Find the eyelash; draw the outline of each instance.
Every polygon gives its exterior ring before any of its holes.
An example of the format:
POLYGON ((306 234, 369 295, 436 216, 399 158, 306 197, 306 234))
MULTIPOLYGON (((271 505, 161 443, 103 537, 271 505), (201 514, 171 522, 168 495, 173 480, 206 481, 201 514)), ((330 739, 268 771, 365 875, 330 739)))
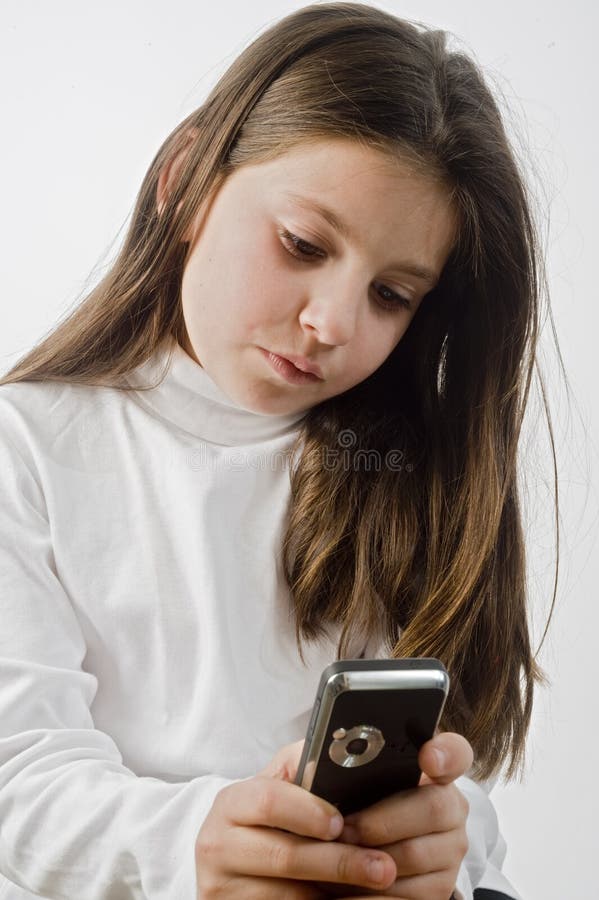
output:
MULTIPOLYGON (((285 229, 279 232, 286 250, 299 261, 307 263, 316 258, 323 258, 324 251, 307 241, 301 238, 285 229), (310 248, 308 252, 303 248, 310 248)), ((386 310, 396 311, 400 308, 411 309, 411 300, 387 287, 381 286, 384 291, 388 292, 393 298, 386 301, 379 293, 379 302, 386 310)))

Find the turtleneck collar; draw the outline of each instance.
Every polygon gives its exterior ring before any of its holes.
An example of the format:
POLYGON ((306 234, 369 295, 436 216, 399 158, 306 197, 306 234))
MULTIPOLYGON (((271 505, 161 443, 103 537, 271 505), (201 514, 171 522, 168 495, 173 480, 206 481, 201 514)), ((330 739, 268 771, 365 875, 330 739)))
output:
POLYGON ((149 359, 124 377, 130 386, 137 387, 155 385, 166 369, 166 373, 160 384, 148 391, 136 391, 136 397, 142 405, 188 432, 208 442, 224 446, 242 446, 270 440, 290 434, 298 428, 305 412, 283 415, 267 415, 248 410, 238 405, 219 388, 203 367, 193 360, 174 338, 154 353, 149 359))

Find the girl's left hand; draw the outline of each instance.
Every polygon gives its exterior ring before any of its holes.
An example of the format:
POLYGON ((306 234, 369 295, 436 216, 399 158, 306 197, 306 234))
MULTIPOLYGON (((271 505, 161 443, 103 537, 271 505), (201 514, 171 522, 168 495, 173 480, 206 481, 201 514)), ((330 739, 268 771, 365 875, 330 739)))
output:
POLYGON ((349 889, 343 885, 319 884, 329 897, 394 897, 403 900, 449 900, 455 887, 459 868, 468 848, 466 822, 469 806, 464 796, 452 782, 471 768, 474 752, 464 737, 454 733, 441 733, 423 745, 419 754, 419 763, 423 773, 418 787, 395 794, 359 812, 345 818, 346 825, 338 841, 368 847, 376 847, 390 854, 396 863, 397 879, 386 891, 370 891, 363 888, 349 889))

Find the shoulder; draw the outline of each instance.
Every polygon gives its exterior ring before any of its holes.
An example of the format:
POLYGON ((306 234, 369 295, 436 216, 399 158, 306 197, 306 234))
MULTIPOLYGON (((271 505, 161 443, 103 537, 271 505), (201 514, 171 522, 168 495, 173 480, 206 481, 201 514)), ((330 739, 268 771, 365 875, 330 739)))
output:
POLYGON ((69 382, 33 381, 22 381, 0 385, 0 442, 4 445, 12 445, 24 457, 35 457, 38 451, 47 451, 64 441, 76 431, 89 430, 91 424, 110 417, 123 401, 119 396, 122 392, 116 388, 102 387, 69 382))
POLYGON ((58 398, 68 396, 73 385, 48 382, 20 381, 0 385, 0 420, 2 424, 18 418, 27 419, 31 416, 36 416, 42 411, 48 408, 49 404, 54 404, 58 398))

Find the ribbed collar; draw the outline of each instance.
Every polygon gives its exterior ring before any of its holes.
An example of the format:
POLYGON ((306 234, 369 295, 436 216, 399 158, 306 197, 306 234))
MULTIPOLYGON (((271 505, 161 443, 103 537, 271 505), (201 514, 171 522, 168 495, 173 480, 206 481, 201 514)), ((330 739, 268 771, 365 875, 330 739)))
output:
POLYGON ((151 390, 134 392, 138 401, 158 415, 203 440, 224 446, 243 446, 282 437, 296 431, 305 412, 283 415, 269 415, 257 413, 239 406, 218 387, 203 367, 193 360, 174 339, 153 354, 148 360, 126 375, 126 381, 133 387, 155 384, 166 369, 166 373, 161 383, 151 390))

